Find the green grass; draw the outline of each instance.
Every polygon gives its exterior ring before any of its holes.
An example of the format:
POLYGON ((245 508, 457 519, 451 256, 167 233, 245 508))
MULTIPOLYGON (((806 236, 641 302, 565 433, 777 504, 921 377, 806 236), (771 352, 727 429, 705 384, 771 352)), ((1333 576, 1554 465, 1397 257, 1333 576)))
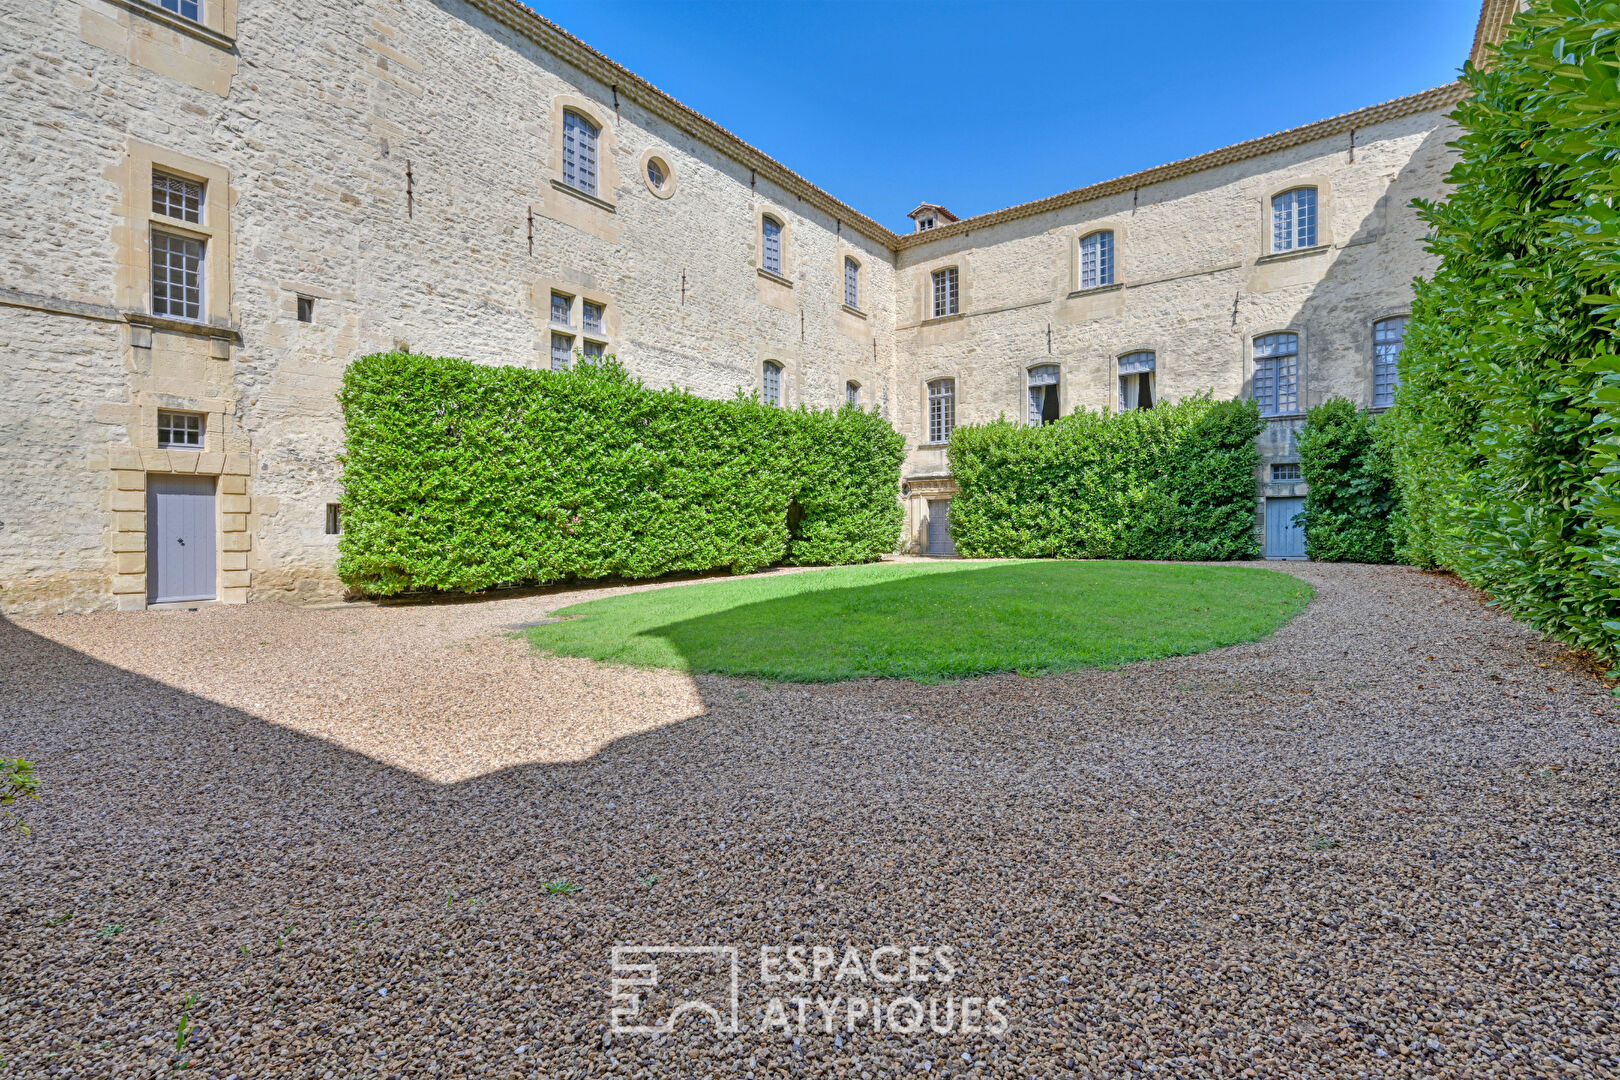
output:
POLYGON ((571 605, 558 613, 564 620, 526 631, 535 647, 550 653, 622 664, 805 682, 884 676, 931 682, 1010 670, 1030 674, 1115 665, 1263 639, 1305 607, 1314 593, 1307 584, 1287 574, 1252 568, 1107 561, 1027 561, 1019 562, 878 564, 682 585, 571 605))

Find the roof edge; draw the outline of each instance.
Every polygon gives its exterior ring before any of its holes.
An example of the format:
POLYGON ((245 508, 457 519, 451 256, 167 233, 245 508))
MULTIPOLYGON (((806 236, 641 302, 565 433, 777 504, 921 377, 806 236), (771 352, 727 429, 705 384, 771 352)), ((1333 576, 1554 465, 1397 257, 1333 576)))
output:
POLYGON ((1469 59, 1477 67, 1485 67, 1494 46, 1501 44, 1514 17, 1520 11, 1520 0, 1482 0, 1481 12, 1469 59))
MULTIPOLYGON (((1077 189, 971 217, 927 231, 897 237, 896 250, 908 249, 974 231, 1066 208, 1132 189, 1166 181, 1296 146, 1369 125, 1454 105, 1467 95, 1467 88, 1459 81, 1442 86, 1228 146, 1077 189)), ((1485 0, 1510 5, 1516 0, 1485 0)))
POLYGON ((471 6, 556 55, 654 115, 744 165, 829 216, 893 250, 901 236, 842 201, 711 120, 687 106, 554 23, 515 0, 465 0, 471 6))

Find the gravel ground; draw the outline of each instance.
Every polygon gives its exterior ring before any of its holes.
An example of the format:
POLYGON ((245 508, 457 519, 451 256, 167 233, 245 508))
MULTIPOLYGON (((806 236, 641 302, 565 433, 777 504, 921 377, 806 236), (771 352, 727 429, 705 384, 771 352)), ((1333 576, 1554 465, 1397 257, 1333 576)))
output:
POLYGON ((190 1075, 217 1077, 1402 1076, 1620 1076, 1616 766, 1620 712, 1576 659, 1491 610, 1454 581, 1405 569, 1294 564, 1319 592, 1310 609, 1268 641, 1189 657, 1037 679, 1001 676, 930 688, 896 681, 797 687, 604 667, 535 655, 502 629, 583 597, 565 592, 464 604, 299 610, 268 606, 0 621, 0 749, 38 760, 46 797, 25 810, 35 834, 0 836, 0 1076, 190 1075), (740 1033, 688 1019, 664 1038, 609 1031, 613 945, 724 944, 740 949, 740 1033), (867 968, 876 947, 923 948, 915 982, 763 982, 760 947, 823 945, 867 968), (848 999, 911 995, 942 1010, 983 997, 982 1028, 919 1034, 848 1023, 848 999), (808 1006, 804 1031, 771 998, 825 997, 832 1021, 808 1006), (175 1052, 182 1012, 192 1025, 184 1052, 175 1052))

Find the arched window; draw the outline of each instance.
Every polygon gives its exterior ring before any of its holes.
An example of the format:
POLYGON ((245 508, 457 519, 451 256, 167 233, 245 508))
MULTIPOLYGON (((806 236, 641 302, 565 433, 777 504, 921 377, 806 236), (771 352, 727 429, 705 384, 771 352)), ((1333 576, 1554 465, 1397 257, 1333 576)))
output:
POLYGON ((782 366, 774 361, 766 360, 763 365, 762 378, 763 399, 765 404, 775 407, 780 407, 782 403, 782 366))
POLYGON ((782 275, 783 256, 782 249, 782 224, 773 218, 767 216, 762 219, 762 264, 764 269, 772 274, 782 275))
POLYGON ((594 196, 598 192, 598 127, 580 114, 570 111, 564 111, 563 153, 563 183, 594 196))
POLYGON ((1030 368, 1028 372, 1029 424, 1033 427, 1052 422, 1059 418, 1060 396, 1060 367, 1054 363, 1030 368))
POLYGON ((1114 284, 1114 235, 1110 230, 1090 234, 1080 241, 1080 276, 1079 287, 1083 290, 1114 284))
POLYGON ((851 406, 860 407, 860 385, 857 381, 851 380, 846 382, 846 403, 851 406))
POLYGON ((928 408, 929 442, 935 444, 948 442, 954 429, 955 416, 954 403, 954 379, 946 378, 928 382, 928 408))
POLYGON ((1150 351, 1138 351, 1121 356, 1118 361, 1119 391, 1119 408, 1121 412, 1152 408, 1155 402, 1156 354, 1150 351))
POLYGON ((845 256, 844 265, 844 302, 846 306, 858 309, 860 296, 859 282, 860 264, 852 257, 845 256))
POLYGON ((1395 391, 1399 383, 1398 359, 1403 347, 1404 335, 1408 320, 1408 316, 1399 316, 1380 320, 1374 324, 1373 408, 1388 408, 1394 404, 1395 391))
POLYGON ((1253 394, 1263 416, 1289 415, 1298 412, 1299 350, 1298 334, 1285 332, 1257 337, 1254 342, 1254 365, 1253 394))
POLYGON ((1313 247, 1317 245, 1317 188, 1303 187, 1281 193, 1272 198, 1272 252, 1277 253, 1313 247))

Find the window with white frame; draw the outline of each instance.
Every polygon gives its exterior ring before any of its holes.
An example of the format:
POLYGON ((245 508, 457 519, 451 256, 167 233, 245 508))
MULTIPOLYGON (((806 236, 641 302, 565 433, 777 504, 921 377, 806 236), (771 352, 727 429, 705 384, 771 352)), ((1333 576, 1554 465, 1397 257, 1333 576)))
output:
POLYGON ((572 297, 558 292, 551 292, 551 322, 558 325, 571 326, 572 297))
POLYGON ((1254 340, 1254 362, 1253 395, 1263 416, 1289 415, 1297 412, 1299 403, 1298 385, 1299 379, 1299 339, 1296 333, 1285 332, 1261 336, 1254 340))
POLYGON ((1153 408, 1155 398, 1156 354, 1150 351, 1138 351, 1121 356, 1118 361, 1119 407, 1121 412, 1153 408))
POLYGON ((1272 482, 1294 482, 1302 480, 1302 467, 1300 463, 1273 463, 1270 468, 1272 482))
POLYGON ((765 404, 775 407, 782 406, 782 366, 774 361, 766 360, 763 365, 762 372, 762 397, 765 404))
POLYGON ((150 236, 152 314, 193 321, 202 319, 204 240, 155 231, 150 236))
POLYGON ((928 398, 928 420, 929 442, 935 444, 948 442, 954 429, 955 419, 954 394, 954 379, 946 378, 931 381, 927 384, 928 398))
POLYGON ((1398 360, 1403 347, 1404 335, 1408 320, 1408 316, 1399 316, 1380 320, 1374 324, 1373 408, 1387 408, 1393 405, 1396 390, 1399 384, 1398 360))
POLYGON ((762 218, 762 265, 765 271, 781 276, 783 263, 782 248, 782 224, 773 218, 767 216, 762 218))
POLYGON ((935 318, 959 314, 959 284, 958 267, 947 267, 933 272, 932 277, 933 292, 932 313, 935 318))
POLYGON ((1060 367, 1055 364, 1034 366, 1028 370, 1028 397, 1029 405, 1028 418, 1030 426, 1038 426, 1058 420, 1060 407, 1060 367))
POLYGON ((201 449, 204 443, 205 419, 203 414, 187 412, 160 410, 158 414, 158 446, 166 448, 188 448, 201 449))
POLYGON ((172 175, 154 169, 152 175, 152 212, 178 221, 196 224, 202 223, 204 186, 202 182, 172 175))
POLYGON ((594 196, 598 190, 598 127, 579 114, 571 111, 565 111, 563 121, 563 183, 594 196))
POLYGON ((1080 276, 1079 287, 1083 290, 1111 285, 1114 281, 1114 234, 1109 230, 1090 234, 1080 240, 1080 276))
POLYGON ((573 351, 573 336, 554 332, 551 336, 551 365, 553 371, 564 371, 570 369, 573 351))
POLYGON ((844 265, 844 302, 846 306, 858 309, 860 296, 859 282, 860 264, 852 257, 845 256, 844 265))
POLYGON ((601 334, 603 330, 603 315, 604 309, 603 305, 584 300, 582 304, 582 316, 583 328, 586 332, 601 334))
POLYGON ((1277 253, 1313 247, 1317 245, 1317 188, 1303 187, 1290 190, 1275 196, 1272 201, 1272 252, 1277 253))
POLYGON ((157 0, 158 5, 164 9, 174 13, 192 21, 200 21, 201 14, 200 7, 201 0, 157 0))
POLYGON ((854 380, 846 381, 846 403, 851 406, 859 407, 860 403, 860 384, 854 380))

